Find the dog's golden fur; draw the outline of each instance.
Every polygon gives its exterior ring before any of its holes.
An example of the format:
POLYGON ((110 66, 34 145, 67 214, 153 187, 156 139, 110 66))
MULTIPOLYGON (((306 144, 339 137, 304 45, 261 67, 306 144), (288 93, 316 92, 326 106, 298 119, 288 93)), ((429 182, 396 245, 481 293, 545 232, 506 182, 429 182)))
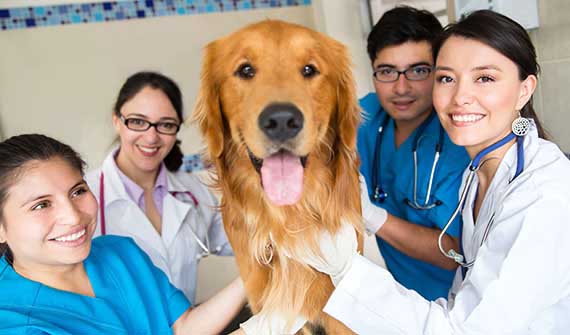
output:
POLYGON ((298 25, 272 20, 267 20, 247 27, 224 38, 215 41, 206 46, 201 78, 201 86, 194 117, 207 143, 207 157, 213 164, 217 173, 215 184, 222 192, 222 212, 225 229, 236 256, 240 274, 244 281, 250 305, 254 313, 264 309, 285 315, 290 319, 296 315, 303 315, 313 324, 323 326, 328 334, 350 334, 350 330, 321 311, 333 289, 330 278, 285 256, 284 251, 292 252, 301 242, 317 252, 319 231, 335 232, 343 221, 353 225, 360 233, 360 204, 356 134, 360 114, 356 99, 350 61, 345 46, 321 34, 298 25), (264 193, 260 176, 249 157, 248 152, 261 159, 267 157, 273 144, 258 127, 258 118, 263 109, 273 103, 288 103, 297 107, 303 114, 304 126, 287 149, 301 157, 306 156, 303 181, 303 190, 300 200, 294 205, 274 206, 264 193), (256 71, 250 79, 237 74, 246 63, 256 71), (318 71, 313 75, 305 76, 301 73, 307 64, 318 71))

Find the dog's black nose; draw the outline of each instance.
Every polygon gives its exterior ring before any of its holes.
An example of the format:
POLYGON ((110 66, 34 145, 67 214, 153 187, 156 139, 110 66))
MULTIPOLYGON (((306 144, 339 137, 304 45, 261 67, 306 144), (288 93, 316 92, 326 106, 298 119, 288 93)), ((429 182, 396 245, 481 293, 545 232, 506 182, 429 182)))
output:
POLYGON ((270 105, 265 108, 259 117, 258 122, 259 126, 269 139, 280 142, 284 142, 296 136, 303 127, 304 119, 303 115, 297 107, 291 104, 276 103, 270 105))

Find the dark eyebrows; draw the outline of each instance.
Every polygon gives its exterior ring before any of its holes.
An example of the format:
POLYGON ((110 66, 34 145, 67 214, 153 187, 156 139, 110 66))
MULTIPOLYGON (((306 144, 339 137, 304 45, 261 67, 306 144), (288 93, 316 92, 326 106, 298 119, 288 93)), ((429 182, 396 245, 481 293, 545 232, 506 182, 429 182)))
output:
POLYGON ((26 207, 29 203, 38 201, 39 200, 45 198, 47 198, 51 195, 47 194, 42 194, 44 195, 35 196, 32 198, 28 199, 25 201, 23 203, 21 207, 26 207))
POLYGON ((145 115, 137 113, 133 113, 123 116, 126 118, 137 118, 146 119, 147 117, 145 115))
POLYGON ((160 120, 161 122, 166 121, 171 121, 175 123, 177 123, 180 121, 176 118, 168 117, 164 117, 160 118, 160 120))
MULTIPOLYGON (((472 72, 475 71, 489 70, 493 70, 497 71, 502 72, 500 68, 494 65, 481 65, 483 66, 478 66, 471 69, 472 72)), ((435 71, 452 71, 454 70, 450 67, 444 66, 436 66, 435 69, 435 71)))
MULTIPOLYGON (((43 195, 34 196, 31 198, 25 201, 24 202, 21 207, 25 207, 30 203, 35 202, 42 199, 47 198, 51 196, 51 194, 41 194, 43 195)), ((70 188, 69 192, 71 192, 80 185, 84 185, 87 186, 87 185, 86 181, 82 179, 82 180, 78 182, 70 188)))
POLYGON ((413 68, 411 67, 424 66, 432 67, 432 64, 431 64, 427 62, 419 62, 417 63, 412 64, 408 67, 413 68))
POLYGON ((497 71, 502 72, 500 68, 498 66, 492 65, 484 65, 482 66, 478 66, 472 69, 472 71, 490 70, 494 70, 497 71))
MULTIPOLYGON (((414 63, 408 66, 406 69, 413 68, 419 66, 425 66, 432 67, 432 65, 430 63, 423 61, 415 63, 414 63)), ((380 64, 379 64, 375 67, 376 69, 386 67, 393 68, 397 68, 396 66, 392 64, 382 63, 380 64)))
POLYGON ((77 183, 73 186, 71 187, 69 192, 70 192, 76 188, 81 185, 87 186, 87 184, 85 180, 81 180, 81 181, 77 183))
MULTIPOLYGON (((131 113, 133 114, 126 115, 123 117, 127 119, 130 118, 139 118, 144 120, 148 120, 148 118, 146 115, 135 113, 131 113)), ((169 117, 163 117, 159 119, 159 122, 170 121, 172 121, 176 123, 180 122, 177 118, 169 117)))

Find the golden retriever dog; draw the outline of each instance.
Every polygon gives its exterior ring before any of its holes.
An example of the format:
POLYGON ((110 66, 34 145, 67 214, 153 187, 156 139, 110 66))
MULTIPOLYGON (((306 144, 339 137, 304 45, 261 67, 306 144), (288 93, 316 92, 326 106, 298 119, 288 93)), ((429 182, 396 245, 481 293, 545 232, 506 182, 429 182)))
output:
POLYGON ((203 62, 200 91, 193 117, 207 143, 207 158, 216 169, 215 185, 222 193, 221 211, 226 232, 235 254, 241 276, 245 284, 250 306, 255 314, 262 310, 281 315, 292 322, 298 314, 309 320, 301 332, 311 334, 353 334, 346 326, 321 312, 334 287, 329 277, 291 259, 288 253, 301 243, 318 252, 318 238, 321 231, 336 232, 343 221, 352 224, 360 234, 361 216, 356 133, 360 118, 347 49, 338 42, 319 33, 298 25, 275 20, 267 20, 249 26, 207 45, 203 62))

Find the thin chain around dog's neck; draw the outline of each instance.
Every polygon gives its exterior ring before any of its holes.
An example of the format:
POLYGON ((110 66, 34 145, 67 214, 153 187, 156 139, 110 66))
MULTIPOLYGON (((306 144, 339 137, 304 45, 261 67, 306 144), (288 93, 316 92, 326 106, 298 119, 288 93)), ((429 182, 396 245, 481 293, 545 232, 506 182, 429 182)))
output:
POLYGON ((261 260, 264 265, 270 266, 273 259, 274 249, 273 250, 273 245, 271 241, 268 241, 268 242, 265 246, 264 250, 263 259, 261 260))

